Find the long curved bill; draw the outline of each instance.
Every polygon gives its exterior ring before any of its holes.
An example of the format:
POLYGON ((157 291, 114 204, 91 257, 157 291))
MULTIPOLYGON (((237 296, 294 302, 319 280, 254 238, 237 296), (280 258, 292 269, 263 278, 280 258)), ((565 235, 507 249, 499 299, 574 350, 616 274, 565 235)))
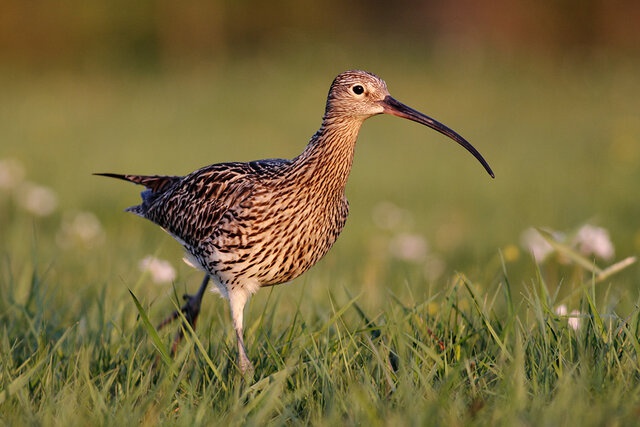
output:
POLYGON ((425 115, 420 112, 409 107, 388 95, 384 99, 381 103, 383 107, 383 112, 392 115, 410 120, 427 126, 450 138, 459 144, 472 154, 482 165, 493 179, 495 176, 490 166, 479 152, 466 140, 456 132, 443 124, 425 115))

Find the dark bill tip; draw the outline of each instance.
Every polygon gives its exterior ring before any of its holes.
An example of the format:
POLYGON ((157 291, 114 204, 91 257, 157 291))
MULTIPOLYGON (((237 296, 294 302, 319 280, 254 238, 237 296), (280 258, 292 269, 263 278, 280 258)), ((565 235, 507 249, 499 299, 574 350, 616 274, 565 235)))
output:
POLYGON ((452 139, 472 154, 482 165, 491 177, 495 177, 494 173, 488 163, 483 157, 469 142, 456 132, 438 121, 420 112, 409 107, 390 96, 386 96, 381 103, 384 109, 384 113, 407 119, 427 126, 452 139))

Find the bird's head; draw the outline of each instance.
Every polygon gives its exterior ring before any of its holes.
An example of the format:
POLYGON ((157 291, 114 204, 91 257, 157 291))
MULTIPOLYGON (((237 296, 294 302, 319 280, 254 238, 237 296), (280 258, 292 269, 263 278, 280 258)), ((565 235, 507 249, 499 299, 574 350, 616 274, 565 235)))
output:
POLYGON ((382 103, 386 97, 390 95, 385 82, 381 79, 373 74, 364 71, 356 70, 342 72, 334 79, 329 92, 325 114, 327 116, 350 117, 364 119, 384 112, 384 107, 382 103))
POLYGON ((330 88, 325 113, 325 120, 336 120, 353 119, 361 121, 378 114, 388 114, 414 121, 429 127, 447 136, 468 150, 483 166, 490 176, 494 177, 493 171, 479 152, 467 141, 461 136, 450 128, 430 117, 398 101, 391 96, 384 80, 369 72, 358 70, 342 72, 334 80, 330 88))

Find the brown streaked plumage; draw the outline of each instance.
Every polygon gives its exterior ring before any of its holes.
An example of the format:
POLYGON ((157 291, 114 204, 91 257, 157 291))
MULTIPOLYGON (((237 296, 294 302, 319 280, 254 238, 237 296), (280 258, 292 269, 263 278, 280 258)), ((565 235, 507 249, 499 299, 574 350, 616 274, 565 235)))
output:
MULTIPOLYGON (((129 181, 145 186, 141 204, 126 210, 148 219, 162 227, 184 246, 190 263, 206 272, 198 294, 184 297, 187 301, 182 310, 190 323, 195 326, 202 297, 210 279, 214 281, 216 291, 229 301, 237 339, 240 371, 245 372, 253 369, 243 341, 243 309, 249 297, 261 287, 285 283, 301 275, 327 253, 344 227, 349 209, 345 193, 345 187, 351 169, 356 141, 360 127, 367 118, 384 113, 401 117, 426 125, 451 138, 473 154, 493 178, 492 169, 475 148, 451 129, 391 98, 384 81, 372 74, 362 71, 347 71, 336 77, 330 88, 322 124, 301 154, 292 160, 272 159, 241 163, 226 163, 210 165, 185 176, 148 176, 109 174, 99 174, 129 181)), ((178 316, 176 312, 162 326, 178 316)))

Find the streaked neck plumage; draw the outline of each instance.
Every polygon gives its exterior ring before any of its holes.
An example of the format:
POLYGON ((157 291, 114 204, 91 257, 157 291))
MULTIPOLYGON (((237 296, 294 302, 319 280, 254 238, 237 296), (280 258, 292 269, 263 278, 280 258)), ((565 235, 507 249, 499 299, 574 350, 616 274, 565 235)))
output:
POLYGON ((356 142, 360 128, 364 120, 358 117, 338 117, 325 114, 322 125, 313 136, 304 151, 298 156, 292 160, 293 169, 299 172, 297 179, 313 187, 321 186, 324 193, 332 193, 336 192, 343 194, 352 166, 356 142))

